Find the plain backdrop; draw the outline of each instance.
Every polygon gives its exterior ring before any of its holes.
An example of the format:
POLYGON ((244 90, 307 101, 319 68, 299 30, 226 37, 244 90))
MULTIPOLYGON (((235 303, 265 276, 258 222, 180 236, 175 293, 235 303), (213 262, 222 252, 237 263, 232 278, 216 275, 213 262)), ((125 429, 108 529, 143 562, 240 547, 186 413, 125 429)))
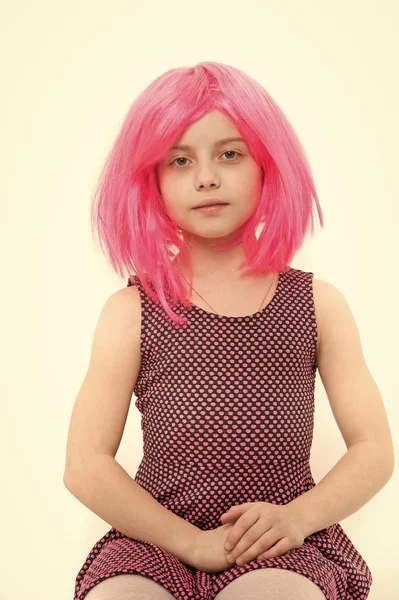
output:
MULTIPOLYGON (((111 528, 70 494, 63 484, 67 433, 73 404, 87 369, 93 332, 101 309, 108 297, 128 282, 111 271, 106 259, 92 241, 89 223, 89 206, 96 179, 132 100, 157 76, 172 68, 211 59, 237 66, 259 81, 278 103, 296 129, 309 157, 326 223, 309 239, 291 264, 337 286, 348 300, 359 328, 366 362, 381 391, 394 438, 398 441, 398 160, 398 4, 395 0, 319 1, 197 1, 183 3, 122 1, 19 1, 1 2, 1 229, 2 286, 1 295, 1 393, 3 412, 1 422, 2 491, 1 495, 2 569, 0 596, 2 600, 72 600, 76 575, 94 543, 111 528)), ((374 578, 370 600, 399 598, 398 565, 397 473, 367 505, 340 523, 370 567, 374 578)), ((317 373, 315 427, 311 466, 316 483, 332 468, 346 450, 317 373)), ((140 416, 133 399, 122 443, 116 457, 133 478, 142 455, 140 416)))

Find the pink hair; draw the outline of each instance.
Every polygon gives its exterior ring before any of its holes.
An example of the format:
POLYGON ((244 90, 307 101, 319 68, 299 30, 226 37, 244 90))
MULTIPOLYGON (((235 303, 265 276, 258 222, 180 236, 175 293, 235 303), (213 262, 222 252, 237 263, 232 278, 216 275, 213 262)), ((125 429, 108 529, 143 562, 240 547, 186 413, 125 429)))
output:
POLYGON ((111 265, 120 276, 133 272, 137 275, 151 298, 163 307, 174 323, 181 325, 188 321, 171 309, 179 301, 186 306, 192 305, 185 296, 181 275, 173 262, 173 247, 178 249, 192 279, 189 252, 179 229, 166 213, 157 178, 157 165, 188 126, 210 111, 217 110, 227 116, 236 126, 257 163, 262 167, 263 183, 259 201, 251 217, 238 231, 235 242, 219 247, 228 248, 242 241, 246 259, 239 268, 249 267, 256 273, 286 270, 292 258, 301 247, 309 228, 314 232, 313 201, 316 206, 320 223, 323 228, 323 217, 311 171, 303 148, 295 132, 280 108, 259 83, 237 68, 216 62, 202 62, 193 67, 181 67, 167 71, 152 82, 135 100, 129 110, 103 168, 96 187, 91 212, 92 233, 97 229, 101 248, 108 256, 111 265), (254 233, 262 225, 258 240, 254 233))

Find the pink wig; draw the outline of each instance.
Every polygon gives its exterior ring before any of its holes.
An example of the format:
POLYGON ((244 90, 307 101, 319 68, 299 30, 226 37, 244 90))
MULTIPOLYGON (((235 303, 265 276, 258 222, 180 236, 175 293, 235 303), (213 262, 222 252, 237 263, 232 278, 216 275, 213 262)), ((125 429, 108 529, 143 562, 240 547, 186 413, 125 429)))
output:
POLYGON ((320 223, 323 228, 323 217, 311 172, 304 150, 294 130, 281 110, 261 85, 238 68, 215 62, 202 62, 193 67, 182 67, 170 70, 155 79, 133 102, 102 170, 94 195, 91 213, 92 232, 97 229, 101 248, 107 255, 114 270, 121 276, 134 272, 139 278, 150 297, 163 308, 175 324, 182 325, 188 321, 171 309, 179 302, 186 306, 192 305, 185 297, 182 277, 173 260, 173 248, 177 249, 192 278, 188 248, 179 229, 166 213, 157 175, 157 165, 180 137, 188 126, 210 111, 218 110, 234 122, 256 162, 262 169, 263 183, 258 203, 252 215, 238 231, 236 240, 220 248, 227 248, 242 242, 246 260, 239 268, 249 268, 256 273, 286 270, 292 258, 301 247, 309 228, 314 231, 312 208, 315 202, 320 223), (260 225, 261 231, 258 238, 255 233, 260 225))

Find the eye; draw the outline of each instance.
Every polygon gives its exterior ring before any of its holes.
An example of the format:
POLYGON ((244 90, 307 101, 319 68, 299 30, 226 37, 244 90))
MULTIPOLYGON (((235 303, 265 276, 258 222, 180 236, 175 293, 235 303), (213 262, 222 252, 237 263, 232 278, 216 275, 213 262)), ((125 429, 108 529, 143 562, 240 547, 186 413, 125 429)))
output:
MULTIPOLYGON (((177 164, 175 165, 176 161, 179 160, 189 160, 185 157, 176 157, 170 164, 170 165, 180 166, 184 166, 186 165, 177 164)), ((242 156, 242 154, 236 151, 229 150, 224 152, 221 155, 229 153, 230 154, 234 154, 238 156, 242 156)), ((236 160, 234 156, 234 158, 232 161, 231 159, 226 162, 233 162, 233 160, 236 160)))

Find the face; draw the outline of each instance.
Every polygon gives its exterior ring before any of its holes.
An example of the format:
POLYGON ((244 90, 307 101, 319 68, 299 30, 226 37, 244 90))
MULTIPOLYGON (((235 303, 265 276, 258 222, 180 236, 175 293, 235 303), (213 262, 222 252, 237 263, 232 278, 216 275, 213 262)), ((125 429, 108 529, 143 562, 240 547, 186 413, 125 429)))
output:
POLYGON ((219 142, 225 138, 241 138, 240 133, 233 122, 218 111, 212 111, 188 127, 177 142, 175 146, 189 146, 189 148, 171 148, 158 166, 158 178, 167 214, 181 230, 186 241, 194 246, 211 247, 215 240, 229 238, 235 230, 244 224, 253 213, 260 194, 262 179, 262 170, 255 161, 244 141, 219 142), (198 203, 209 198, 229 203, 215 214, 193 209, 198 203))

